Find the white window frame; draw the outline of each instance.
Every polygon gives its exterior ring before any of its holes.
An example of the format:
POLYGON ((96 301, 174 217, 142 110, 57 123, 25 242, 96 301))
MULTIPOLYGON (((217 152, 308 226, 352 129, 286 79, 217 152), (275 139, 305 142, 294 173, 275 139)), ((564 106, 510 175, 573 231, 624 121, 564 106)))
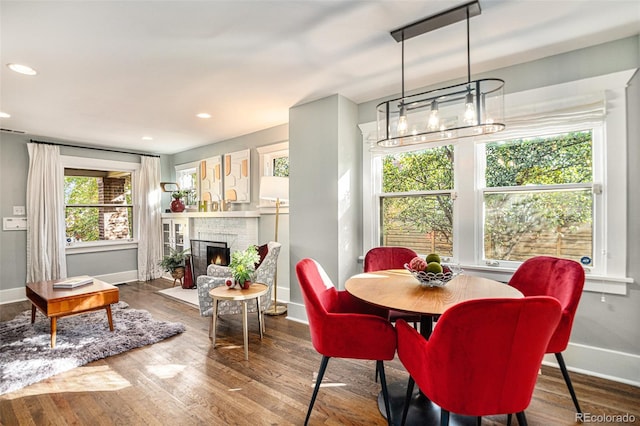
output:
MULTIPOLYGON (((585 291, 590 291, 615 294, 627 294, 627 284, 634 281, 626 276, 627 212, 626 208, 627 178, 626 159, 627 145, 626 104, 626 87, 636 69, 505 95, 505 110, 518 109, 520 113, 543 103, 551 104, 566 99, 576 99, 599 91, 606 102, 606 116, 601 136, 594 130, 594 159, 601 160, 598 166, 594 165, 594 183, 602 193, 597 195, 598 201, 594 215, 594 259, 596 249, 600 252, 604 263, 593 271, 588 269, 585 291)), ((477 138, 475 140, 463 139, 455 142, 454 186, 456 197, 454 204, 454 261, 458 262, 469 273, 505 282, 509 280, 518 264, 494 266, 485 265, 482 259, 482 193, 479 177, 478 144, 489 140, 477 138)), ((383 155, 376 145, 376 122, 360 124, 363 137, 363 252, 379 244, 378 209, 378 196, 381 177, 375 172, 380 169, 377 165, 383 155)), ((420 146, 411 146, 407 150, 418 150, 420 146)))
MULTIPOLYGON (((259 155, 259 176, 273 176, 274 171, 273 166, 273 162, 275 158, 289 157, 289 141, 285 141, 274 144, 258 147, 256 149, 259 155)), ((275 211, 276 201, 266 200, 259 200, 258 208, 265 212, 275 211)), ((285 200, 281 202, 281 213, 288 213, 289 200, 285 200)))
MULTIPOLYGON (((592 170, 593 182, 589 183, 550 185, 530 185, 519 187, 521 189, 513 189, 516 187, 509 187, 509 193, 515 193, 521 191, 558 190, 570 188, 575 189, 591 189, 594 194, 593 215, 593 259, 594 267, 585 267, 590 273, 603 275, 605 263, 602 244, 603 227, 604 223, 596 218, 604 217, 603 194, 595 189, 600 187, 604 165, 603 157, 599 154, 603 152, 603 125, 593 126, 589 128, 580 125, 563 127, 557 134, 568 133, 574 131, 592 130, 592 170)), ((486 187, 484 182, 485 176, 485 167, 483 144, 498 140, 504 140, 504 138, 496 137, 491 137, 475 145, 476 173, 477 190, 475 204, 480 207, 477 230, 478 234, 477 244, 474 252, 475 256, 474 263, 479 265, 484 264, 492 266, 489 260, 483 258, 484 244, 483 224, 484 220, 482 208, 485 194, 493 192, 501 188, 486 187)), ((510 269, 515 269, 523 262, 517 261, 496 260, 495 266, 501 266, 510 269)), ((531 137, 543 137, 547 135, 532 134, 531 137)))
POLYGON ((256 148, 259 155, 259 170, 260 176, 273 176, 274 171, 273 168, 273 162, 275 158, 289 157, 289 144, 287 141, 256 148))
MULTIPOLYGON (((200 189, 200 173, 199 162, 195 161, 174 166, 175 172, 176 182, 180 188, 180 190, 191 189, 195 190, 196 195, 196 199, 199 200, 201 192, 200 189), (191 174, 192 172, 196 172, 196 181, 194 187, 190 188, 183 188, 180 184, 180 175, 185 174, 191 174)), ((197 202, 195 206, 197 206, 197 202)))
POLYGON ((177 165, 175 167, 175 171, 176 181, 180 187, 181 190, 186 189, 194 189, 199 192, 199 175, 200 177, 199 170, 199 162, 195 161, 197 162, 193 162, 177 165), (196 173, 197 177, 194 188, 184 188, 179 184, 180 179, 180 175, 185 174, 191 174, 192 172, 196 173))
MULTIPOLYGON (((97 159, 85 157, 80 157, 61 155, 61 163, 64 168, 71 168, 92 170, 115 171, 131 172, 132 186, 132 202, 135 211, 135 204, 136 198, 134 182, 140 167, 140 163, 134 163, 110 160, 97 159)), ((127 240, 109 240, 85 242, 75 242, 66 246, 65 251, 65 255, 74 254, 129 249, 138 247, 139 231, 135 225, 135 217, 134 219, 133 230, 134 238, 127 240)))

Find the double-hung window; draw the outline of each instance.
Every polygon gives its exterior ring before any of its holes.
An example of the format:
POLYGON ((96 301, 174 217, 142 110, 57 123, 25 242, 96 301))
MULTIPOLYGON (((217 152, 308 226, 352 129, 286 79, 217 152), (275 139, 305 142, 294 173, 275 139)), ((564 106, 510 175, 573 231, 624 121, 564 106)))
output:
POLYGON ((66 237, 68 242, 89 242, 107 240, 128 240, 133 238, 133 211, 131 185, 131 173, 100 170, 80 169, 65 168, 64 172, 66 237))
POLYGON ((134 217, 134 196, 133 183, 139 164, 79 157, 62 156, 64 171, 64 184, 65 218, 67 246, 74 249, 133 242, 136 237, 134 217))
POLYGON ((600 143, 601 126, 560 134, 537 136, 479 144, 477 148, 479 163, 479 189, 482 199, 482 260, 489 265, 498 265, 507 262, 520 262, 537 255, 547 255, 576 260, 587 266, 594 266, 594 213, 600 202, 598 185, 594 185, 593 149, 595 135, 596 145, 600 143))
POLYGON ((617 293, 625 292, 626 275, 626 124, 625 87, 633 72, 624 72, 506 95, 507 130, 496 134, 426 145, 384 150, 375 146, 375 123, 361 124, 365 145, 363 156, 363 248, 398 245, 411 248, 423 255, 436 252, 451 262, 457 262, 468 272, 506 281, 521 262, 533 256, 548 255, 576 260, 584 266, 589 278, 586 288, 617 293))
POLYGON ((453 248, 454 164, 454 145, 444 145, 415 151, 389 153, 378 158, 376 166, 381 176, 377 209, 379 216, 380 231, 378 243, 384 246, 402 246, 409 247, 420 253, 438 252, 443 256, 453 256, 453 248))

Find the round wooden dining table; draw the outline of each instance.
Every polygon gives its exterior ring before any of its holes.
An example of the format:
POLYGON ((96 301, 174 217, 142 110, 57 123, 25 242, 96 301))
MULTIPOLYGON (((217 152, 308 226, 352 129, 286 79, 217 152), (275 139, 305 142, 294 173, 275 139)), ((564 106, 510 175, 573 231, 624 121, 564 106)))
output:
POLYGON ((352 295, 368 303, 382 307, 421 315, 428 318, 442 314, 450 307, 463 301, 484 298, 519 298, 523 297, 522 293, 515 288, 496 281, 476 276, 462 274, 458 275, 442 287, 430 287, 421 285, 417 279, 409 271, 402 269, 392 269, 354 275, 346 281, 345 288, 352 295))
MULTIPOLYGON (((458 275, 442 287, 433 287, 423 286, 408 270, 394 269, 357 274, 348 279, 345 284, 346 290, 355 297, 376 306, 420 315, 420 333, 428 340, 433 326, 433 318, 443 314, 449 307, 464 301, 485 298, 519 298, 524 297, 522 293, 509 285, 485 278, 463 274, 458 275)), ((440 424, 440 409, 416 389, 411 400, 411 404, 405 425, 419 425, 440 424)), ((402 416, 406 391, 406 382, 390 383, 388 389, 390 401, 392 424, 399 424, 402 416)), ((476 417, 461 416, 451 413, 450 425, 476 425, 476 417)), ((383 416, 387 416, 382 395, 378 396, 379 409, 383 416)))

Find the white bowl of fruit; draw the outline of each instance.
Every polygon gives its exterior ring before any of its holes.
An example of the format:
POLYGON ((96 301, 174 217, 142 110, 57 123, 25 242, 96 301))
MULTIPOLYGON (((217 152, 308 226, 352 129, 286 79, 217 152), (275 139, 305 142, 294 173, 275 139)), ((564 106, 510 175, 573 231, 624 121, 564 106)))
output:
POLYGON ((431 287, 442 287, 462 271, 457 265, 449 265, 441 263, 441 259, 439 255, 435 253, 431 253, 424 259, 420 257, 413 258, 409 263, 403 266, 419 281, 421 285, 431 287))

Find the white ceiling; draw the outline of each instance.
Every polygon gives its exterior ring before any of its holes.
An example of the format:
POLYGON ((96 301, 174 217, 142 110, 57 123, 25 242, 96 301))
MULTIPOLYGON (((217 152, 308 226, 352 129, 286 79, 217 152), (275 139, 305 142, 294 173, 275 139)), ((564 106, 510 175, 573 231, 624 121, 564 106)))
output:
MULTIPOLYGON (((289 107, 338 93, 358 103, 400 92, 400 47, 388 32, 466 1, 348 1, 344 0, 252 1, 114 1, 0 1, 1 111, 12 115, 0 120, 1 128, 27 132, 32 137, 47 137, 121 149, 170 154, 246 134, 288 122, 289 107), (38 70, 38 75, 30 77, 14 73, 5 66, 8 62, 26 64, 38 70), (195 117, 198 112, 209 112, 213 118, 203 120, 195 117), (151 142, 140 139, 146 135, 154 137, 151 142)), ((481 0, 482 14, 471 19, 471 67, 474 74, 637 34, 640 30, 640 1, 604 0, 481 0)), ((405 41, 405 77, 407 90, 466 76, 466 30, 463 22, 405 41)))

